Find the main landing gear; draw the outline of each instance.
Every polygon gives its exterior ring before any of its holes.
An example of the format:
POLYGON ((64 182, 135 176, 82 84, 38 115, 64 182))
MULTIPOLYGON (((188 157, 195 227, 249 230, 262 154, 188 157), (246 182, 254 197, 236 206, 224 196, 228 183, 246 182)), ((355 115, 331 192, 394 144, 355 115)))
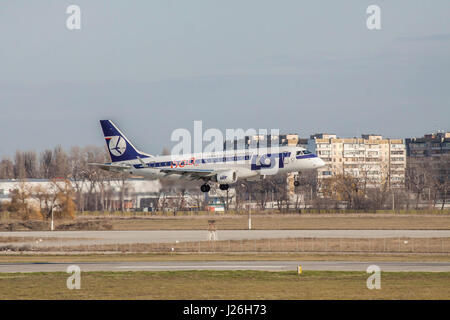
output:
MULTIPOLYGON (((200 188, 202 192, 209 192, 210 190, 210 185, 209 185, 205 183, 206 184, 203 184, 200 188)), ((229 185, 227 184, 220 184, 219 186, 220 190, 224 190, 224 191, 229 189, 229 185)))
POLYGON ((202 192, 209 192, 210 190, 210 186, 207 184, 203 184, 200 188, 202 192))

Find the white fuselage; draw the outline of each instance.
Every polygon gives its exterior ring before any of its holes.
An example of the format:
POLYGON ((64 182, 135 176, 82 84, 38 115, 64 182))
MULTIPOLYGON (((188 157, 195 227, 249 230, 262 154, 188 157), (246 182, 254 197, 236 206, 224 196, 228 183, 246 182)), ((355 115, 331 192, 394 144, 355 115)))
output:
POLYGON ((234 150, 215 152, 191 154, 172 156, 159 156, 148 158, 124 161, 114 163, 117 165, 126 165, 130 166, 129 173, 133 175, 142 176, 155 179, 177 179, 184 178, 184 174, 169 174, 163 169, 169 169, 190 170, 211 172, 210 176, 205 176, 204 180, 215 180, 214 175, 219 175, 220 172, 231 171, 236 174, 237 180, 250 180, 257 179, 261 176, 271 175, 315 169, 324 166, 324 162, 320 158, 301 147, 293 147, 283 146, 275 148, 266 148, 234 150))

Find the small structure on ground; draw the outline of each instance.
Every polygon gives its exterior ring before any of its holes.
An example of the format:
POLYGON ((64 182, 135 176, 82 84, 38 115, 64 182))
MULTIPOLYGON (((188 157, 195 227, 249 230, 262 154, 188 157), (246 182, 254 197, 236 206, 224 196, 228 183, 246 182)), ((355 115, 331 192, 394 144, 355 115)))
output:
POLYGON ((208 240, 213 241, 217 240, 217 229, 215 224, 215 220, 208 220, 208 240))

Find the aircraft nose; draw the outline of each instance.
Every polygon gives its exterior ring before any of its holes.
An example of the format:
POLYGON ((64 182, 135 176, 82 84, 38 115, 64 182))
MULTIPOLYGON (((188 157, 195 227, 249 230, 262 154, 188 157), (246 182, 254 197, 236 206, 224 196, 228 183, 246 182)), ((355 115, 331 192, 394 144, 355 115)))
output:
POLYGON ((317 157, 314 162, 314 167, 316 168, 320 168, 325 166, 325 163, 321 158, 317 157))

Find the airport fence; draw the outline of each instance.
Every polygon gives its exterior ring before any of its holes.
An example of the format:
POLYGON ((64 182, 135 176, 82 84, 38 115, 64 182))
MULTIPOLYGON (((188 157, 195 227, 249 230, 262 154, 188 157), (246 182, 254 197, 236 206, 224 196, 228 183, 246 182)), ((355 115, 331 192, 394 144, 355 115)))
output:
POLYGON ((40 242, 39 240, 24 244, 23 242, 0 244, 0 251, 4 253, 11 252, 63 252, 126 253, 349 253, 368 253, 433 254, 450 254, 450 238, 285 238, 281 239, 233 240, 175 242, 157 243, 97 243, 90 241, 85 244, 67 245, 64 241, 54 242, 48 241, 40 242))

